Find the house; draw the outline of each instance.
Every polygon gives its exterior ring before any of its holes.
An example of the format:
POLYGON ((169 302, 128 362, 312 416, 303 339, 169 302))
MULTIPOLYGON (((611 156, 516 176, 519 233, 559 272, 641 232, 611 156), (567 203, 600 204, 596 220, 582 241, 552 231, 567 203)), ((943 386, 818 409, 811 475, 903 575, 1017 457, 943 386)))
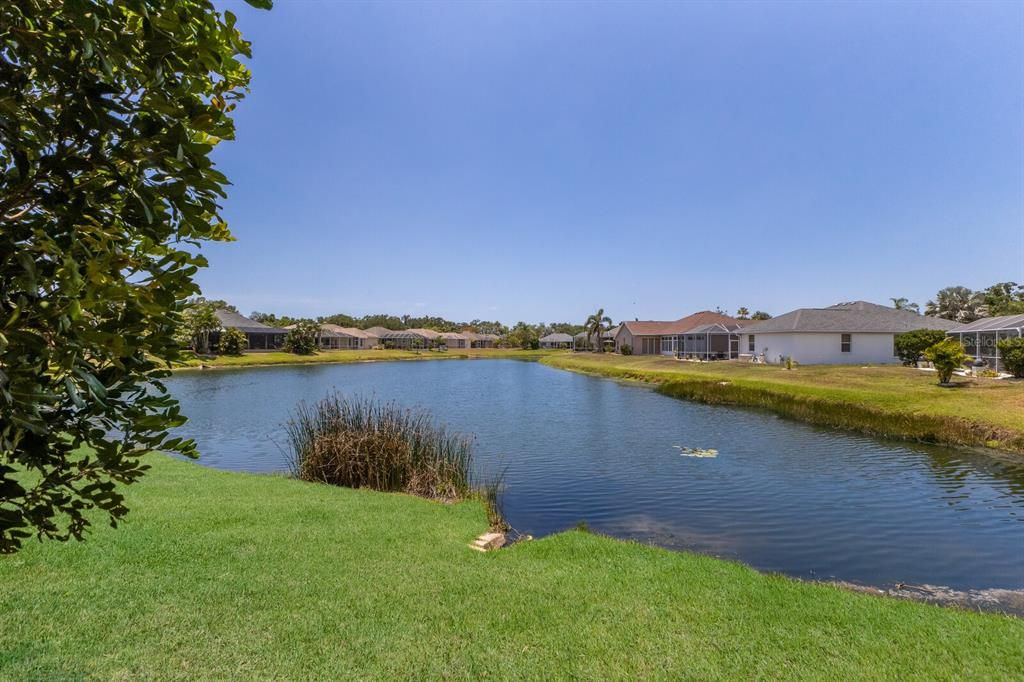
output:
POLYGON ((989 367, 998 371, 1005 371, 996 342, 1003 339, 1024 337, 1024 314, 984 318, 966 324, 960 325, 947 332, 947 335, 958 338, 967 353, 974 357, 985 361, 989 367))
POLYGON ((388 330, 380 335, 381 342, 386 348, 405 349, 428 349, 434 346, 440 338, 441 334, 433 330, 425 329, 410 329, 395 331, 388 330))
POLYGON ((343 327, 332 324, 321 324, 322 333, 320 347, 326 350, 360 350, 372 348, 377 343, 377 338, 360 329, 343 327))
POLYGON ((470 347, 471 341, 464 333, 448 332, 443 332, 438 336, 447 348, 464 349, 470 347))
POLYGON ((879 364, 896 363, 900 361, 895 352, 894 341, 898 334, 919 329, 951 330, 958 327, 957 323, 940 318, 924 316, 912 311, 898 309, 862 301, 855 301, 822 308, 809 308, 799 309, 774 318, 745 325, 740 331, 741 356, 757 357, 767 362, 778 363, 790 358, 802 364, 879 364))
POLYGON ((480 333, 467 331, 462 333, 468 340, 471 348, 494 348, 500 338, 498 335, 489 333, 480 333))
POLYGON ((736 335, 740 322, 724 314, 711 311, 701 311, 675 321, 635 321, 622 323, 615 337, 615 351, 621 352, 623 346, 628 345, 635 355, 679 355, 688 354, 709 359, 713 357, 733 358, 737 356, 739 340, 736 335))
POLYGON ((565 333, 552 333, 540 338, 539 343, 541 348, 555 349, 556 348, 571 348, 573 345, 573 336, 565 333))
POLYGON ((221 329, 210 333, 210 347, 214 349, 218 348, 221 333, 229 328, 237 329, 246 334, 248 350, 273 350, 282 348, 287 332, 283 329, 270 326, 245 317, 236 312, 225 309, 219 309, 214 312, 221 324, 221 329))

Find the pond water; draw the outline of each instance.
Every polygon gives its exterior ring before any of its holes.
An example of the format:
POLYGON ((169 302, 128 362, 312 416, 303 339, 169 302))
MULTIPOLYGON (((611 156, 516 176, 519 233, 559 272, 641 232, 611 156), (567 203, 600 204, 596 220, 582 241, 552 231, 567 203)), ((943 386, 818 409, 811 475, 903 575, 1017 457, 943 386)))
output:
POLYGON ((540 536, 586 523, 593 531, 742 561, 756 568, 811 579, 836 579, 882 586, 900 582, 940 584, 957 589, 1024 588, 1024 464, 963 450, 886 441, 787 421, 762 411, 697 404, 665 397, 645 387, 560 371, 537 363, 506 360, 448 361, 274 367, 180 373, 166 381, 191 421, 178 432, 198 440, 202 465, 263 473, 288 470, 284 424, 298 401, 316 401, 333 390, 429 409, 438 421, 474 436, 478 465, 490 473, 506 468, 503 508, 508 522, 520 532, 540 536), (683 457, 675 446, 717 449, 716 458, 683 457))

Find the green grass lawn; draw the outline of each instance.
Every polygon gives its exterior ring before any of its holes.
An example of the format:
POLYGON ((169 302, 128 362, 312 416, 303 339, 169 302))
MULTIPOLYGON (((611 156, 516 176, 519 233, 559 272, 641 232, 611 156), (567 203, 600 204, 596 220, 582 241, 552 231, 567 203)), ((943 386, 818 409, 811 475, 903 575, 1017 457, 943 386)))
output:
POLYGON ((19 554, 0 558, 0 679, 139 679, 538 678, 617 678, 998 679, 1020 678, 1024 658, 1024 621, 872 596, 761 574, 734 563, 653 548, 573 531, 482 556, 465 545, 487 526, 478 502, 448 506, 406 496, 334 488, 273 477, 220 472, 154 455, 152 472, 129 492, 130 519, 119 531, 100 526, 85 543, 31 543, 19 554))
POLYGON ((386 350, 348 350, 324 351, 309 355, 298 355, 282 351, 248 352, 239 356, 216 356, 211 359, 193 358, 182 364, 180 368, 197 368, 201 366, 210 368, 291 364, 326 363, 343 363, 376 361, 492 358, 501 358, 535 360, 557 353, 565 354, 567 351, 527 351, 516 349, 454 349, 442 352, 434 351, 420 351, 386 350))
POLYGON ((891 436, 906 436, 955 444, 985 445, 1024 453, 1024 381, 955 378, 955 388, 938 387, 934 373, 898 366, 802 366, 790 371, 779 366, 732 362, 691 363, 658 356, 624 356, 612 354, 564 354, 541 359, 553 367, 613 377, 659 383, 667 394, 715 402, 745 404, 772 409, 808 421, 865 430, 891 436))

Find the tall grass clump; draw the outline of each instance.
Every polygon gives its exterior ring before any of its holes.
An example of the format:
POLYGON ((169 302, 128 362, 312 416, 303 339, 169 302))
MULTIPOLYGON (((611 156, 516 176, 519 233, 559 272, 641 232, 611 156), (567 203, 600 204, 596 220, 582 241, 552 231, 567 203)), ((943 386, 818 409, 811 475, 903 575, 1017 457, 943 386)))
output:
POLYGON ((408 493, 432 499, 447 500, 461 499, 473 494, 472 479, 473 456, 470 438, 434 424, 428 412, 403 409, 392 403, 382 403, 366 398, 347 398, 335 393, 313 404, 301 403, 288 425, 293 474, 299 479, 349 487, 408 493))

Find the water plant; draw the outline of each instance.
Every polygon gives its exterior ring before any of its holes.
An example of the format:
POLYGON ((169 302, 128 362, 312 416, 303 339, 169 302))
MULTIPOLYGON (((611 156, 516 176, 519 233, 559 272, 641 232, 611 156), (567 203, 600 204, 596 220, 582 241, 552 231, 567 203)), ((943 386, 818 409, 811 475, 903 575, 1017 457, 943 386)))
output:
POLYGON ((408 493, 432 499, 455 500, 479 494, 492 514, 499 515, 497 499, 500 479, 484 484, 481 492, 474 489, 472 478, 473 456, 470 437, 436 425, 427 411, 403 409, 394 403, 383 403, 367 398, 350 398, 334 393, 313 404, 300 403, 287 427, 292 460, 292 473, 299 479, 349 487, 408 493))

